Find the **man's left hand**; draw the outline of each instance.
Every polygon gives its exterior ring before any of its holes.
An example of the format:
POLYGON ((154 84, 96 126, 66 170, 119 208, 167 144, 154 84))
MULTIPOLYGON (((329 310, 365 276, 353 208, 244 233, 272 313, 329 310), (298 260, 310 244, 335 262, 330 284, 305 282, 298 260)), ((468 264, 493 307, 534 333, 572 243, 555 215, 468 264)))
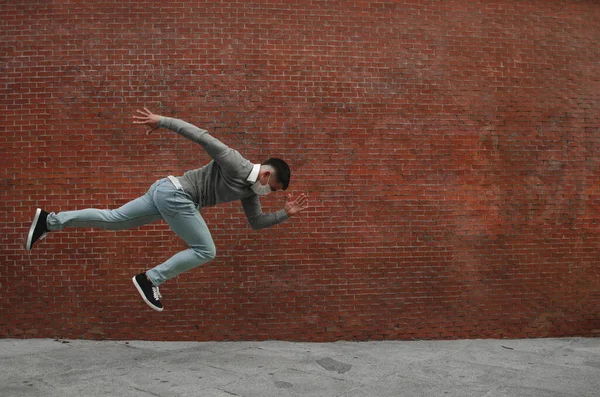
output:
POLYGON ((288 216, 293 216, 305 209, 308 208, 308 200, 307 195, 303 193, 295 199, 292 198, 292 194, 288 194, 286 197, 286 202, 284 208, 288 216))

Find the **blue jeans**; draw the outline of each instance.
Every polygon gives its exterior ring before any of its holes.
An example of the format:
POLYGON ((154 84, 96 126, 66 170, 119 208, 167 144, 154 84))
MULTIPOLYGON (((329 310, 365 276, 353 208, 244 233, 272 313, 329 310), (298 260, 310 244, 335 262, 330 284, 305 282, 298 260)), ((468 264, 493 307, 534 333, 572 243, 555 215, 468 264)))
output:
POLYGON ((87 209, 48 214, 47 225, 50 231, 61 230, 68 227, 88 227, 112 230, 121 230, 133 228, 159 220, 164 219, 173 231, 191 247, 176 254, 163 263, 146 272, 147 276, 156 287, 183 272, 190 270, 212 260, 216 255, 216 249, 210 232, 206 224, 189 195, 182 190, 176 188, 168 178, 155 181, 146 194, 114 210, 87 209))

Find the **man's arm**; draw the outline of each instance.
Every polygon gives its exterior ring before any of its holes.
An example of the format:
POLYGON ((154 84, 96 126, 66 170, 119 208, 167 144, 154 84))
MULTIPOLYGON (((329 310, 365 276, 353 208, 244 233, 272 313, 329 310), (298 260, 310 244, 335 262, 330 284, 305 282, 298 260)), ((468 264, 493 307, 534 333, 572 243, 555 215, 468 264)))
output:
POLYGON ((292 195, 290 194, 286 196, 286 202, 283 210, 272 213, 266 214, 262 212, 259 197, 255 195, 241 200, 247 218, 252 228, 255 230, 266 228, 281 223, 290 217, 295 215, 308 207, 308 200, 306 194, 301 194, 297 199, 292 199, 292 195))
POLYGON ((243 208, 249 223, 254 230, 257 230, 273 226, 283 222, 289 217, 285 210, 281 210, 273 213, 266 214, 262 212, 260 201, 257 195, 251 196, 241 200, 243 208))
MULTIPOLYGON (((236 151, 230 148, 219 140, 211 135, 206 131, 182 120, 156 115, 145 108, 143 111, 137 110, 138 115, 134 115, 134 124, 146 125, 149 129, 145 132, 148 134, 159 128, 163 128, 171 130, 188 139, 201 145, 205 150, 221 167, 227 173, 233 175, 240 170, 240 164, 249 165, 249 161, 244 158, 236 151)), ((242 175, 243 178, 248 175, 242 175)))

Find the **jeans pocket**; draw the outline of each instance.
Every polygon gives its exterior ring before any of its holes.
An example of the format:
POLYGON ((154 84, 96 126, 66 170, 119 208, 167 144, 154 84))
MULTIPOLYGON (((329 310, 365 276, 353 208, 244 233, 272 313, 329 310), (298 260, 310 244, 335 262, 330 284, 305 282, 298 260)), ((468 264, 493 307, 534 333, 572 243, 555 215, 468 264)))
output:
POLYGON ((162 183, 157 186, 153 198, 155 204, 162 216, 172 218, 176 217, 179 212, 180 208, 186 204, 184 193, 176 188, 167 180, 166 183, 162 183))

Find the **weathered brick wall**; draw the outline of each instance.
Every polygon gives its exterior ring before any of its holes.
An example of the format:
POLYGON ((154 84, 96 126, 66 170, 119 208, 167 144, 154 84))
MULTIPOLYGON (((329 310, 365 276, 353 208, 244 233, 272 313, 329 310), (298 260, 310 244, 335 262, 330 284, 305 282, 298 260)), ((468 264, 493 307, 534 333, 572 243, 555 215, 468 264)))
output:
MULTIPOLYGON (((589 336, 600 334, 600 104, 600 4, 596 1, 266 1, 11 1, 0 1, 0 117, 2 173, 0 195, 0 336, 193 340, 277 339, 300 340, 589 336), (154 180, 200 166, 210 160, 201 148, 166 130, 149 137, 131 124, 131 114, 141 106, 198 124, 257 163, 271 156, 283 157, 293 166, 291 193, 308 192, 312 208, 283 225, 255 233, 248 225, 239 202, 202 210, 217 245, 218 258, 163 285, 165 312, 155 313, 142 303, 130 280, 133 274, 158 264, 185 246, 162 222, 122 232, 72 228, 51 234, 28 255, 20 246, 36 207, 59 211, 89 207, 114 208, 144 193, 154 180)), ((280 192, 263 200, 264 211, 280 210, 285 198, 280 192)))

